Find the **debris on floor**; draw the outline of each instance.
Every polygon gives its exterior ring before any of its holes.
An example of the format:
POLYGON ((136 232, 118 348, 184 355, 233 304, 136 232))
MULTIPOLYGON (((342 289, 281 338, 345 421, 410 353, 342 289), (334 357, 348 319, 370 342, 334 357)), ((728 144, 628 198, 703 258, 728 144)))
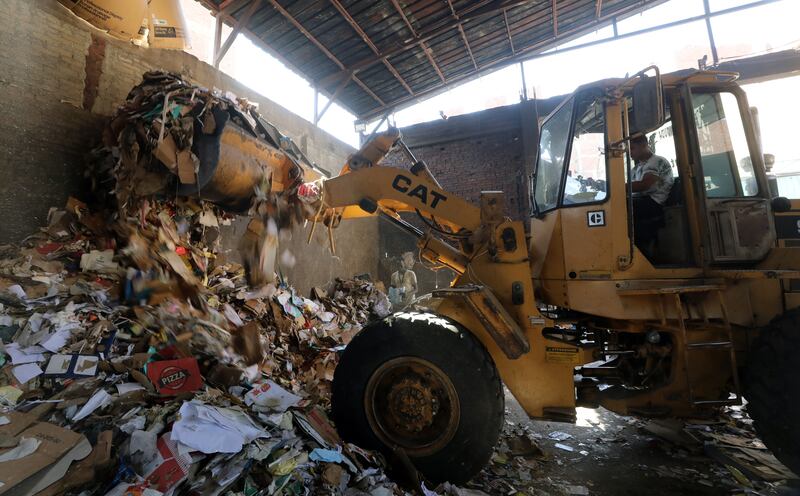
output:
MULTIPOLYGON (((295 146, 265 122, 247 103, 194 87, 172 74, 148 73, 107 128, 106 149, 94 152, 93 177, 100 201, 93 206, 71 197, 64 208, 51 208, 48 226, 16 246, 0 246, 0 404, 0 491, 18 494, 61 494, 71 490, 113 495, 216 494, 231 491, 240 494, 403 494, 384 474, 382 457, 341 441, 326 416, 337 355, 368 319, 388 314, 390 306, 385 295, 369 280, 337 280, 303 297, 281 275, 280 261, 266 269, 258 258, 251 268, 260 275, 249 279, 245 266, 227 258, 220 248, 224 225, 234 219, 224 209, 193 195, 174 194, 179 184, 203 184, 203 154, 196 155, 198 134, 221 129, 226 118, 282 152, 293 174, 300 174, 307 161, 295 146), (204 122, 204 130, 192 129, 197 121, 204 122)), ((297 217, 281 217, 295 199, 290 192, 303 178, 263 175, 251 200, 257 218, 286 229, 297 217)))
POLYGON ((640 419, 620 416, 608 411, 578 408, 579 425, 530 420, 513 398, 506 393, 506 423, 491 462, 465 487, 489 494, 560 495, 583 494, 597 495, 638 494, 668 495, 673 494, 756 494, 761 495, 796 494, 797 477, 776 460, 755 435, 745 407, 734 406, 723 409, 718 416, 700 419, 640 419))
POLYGON ((246 284, 243 267, 235 263, 207 264, 201 248, 189 241, 208 205, 183 203, 149 202, 147 215, 137 217, 138 227, 126 247, 104 233, 97 235, 86 225, 97 218, 86 210, 54 211, 46 231, 30 238, 19 248, 3 246, 0 264, 0 332, 4 348, 0 400, 6 408, 0 420, 0 462, 26 457, 25 472, 16 464, 0 463, 0 478, 9 488, 32 494, 48 486, 52 495, 80 486, 113 494, 171 493, 182 483, 200 494, 215 494, 231 488, 286 488, 287 493, 301 494, 302 488, 355 487, 368 491, 378 487, 396 488, 377 468, 382 464, 376 455, 352 449, 338 439, 328 440, 334 432, 320 407, 327 407, 337 354, 385 298, 369 281, 337 280, 328 288, 315 288, 313 299, 300 296, 290 286, 270 284, 255 292, 246 284))

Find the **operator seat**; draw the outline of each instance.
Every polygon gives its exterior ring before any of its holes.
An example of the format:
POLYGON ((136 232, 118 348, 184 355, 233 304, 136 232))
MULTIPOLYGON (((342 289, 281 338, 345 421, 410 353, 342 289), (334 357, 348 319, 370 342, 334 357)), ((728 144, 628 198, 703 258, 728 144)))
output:
POLYGON ((653 262, 657 264, 683 264, 688 263, 690 254, 689 233, 687 226, 683 188, 681 178, 676 176, 663 209, 663 223, 657 232, 655 255, 653 262))

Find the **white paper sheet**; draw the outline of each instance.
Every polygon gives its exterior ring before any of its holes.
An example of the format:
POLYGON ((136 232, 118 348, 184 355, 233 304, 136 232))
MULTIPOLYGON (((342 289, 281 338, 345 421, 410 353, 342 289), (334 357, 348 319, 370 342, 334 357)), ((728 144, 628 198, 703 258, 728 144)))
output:
POLYGON ((317 316, 322 322, 327 323, 331 322, 336 316, 334 313, 325 311, 318 314, 317 316))
POLYGON ((216 453, 237 453, 242 450, 244 445, 260 437, 269 437, 265 431, 257 427, 247 415, 242 412, 230 409, 215 407, 198 402, 184 402, 180 410, 180 419, 174 423, 171 435, 172 440, 207 454, 216 453))
POLYGON ((67 329, 61 329, 47 337, 41 344, 41 346, 50 352, 57 353, 66 345, 71 335, 71 330, 67 329))
POLYGON ((118 389, 118 394, 123 395, 127 393, 139 390, 146 389, 141 384, 134 382, 127 383, 121 383, 116 385, 117 391, 118 389))
POLYGON ((97 250, 93 250, 88 253, 81 254, 80 267, 82 271, 86 272, 91 271, 103 273, 115 273, 118 269, 118 264, 113 261, 114 254, 114 250, 105 250, 101 251, 97 250))
POLYGON ((23 288, 19 285, 15 284, 10 286, 6 289, 7 292, 21 299, 26 299, 27 295, 23 288))
POLYGON ((79 421, 88 416, 96 410, 111 403, 113 397, 100 388, 83 406, 75 415, 71 420, 73 423, 79 421))
POLYGON ((129 454, 133 455, 138 452, 141 453, 141 458, 145 465, 156 458, 158 454, 156 445, 157 443, 157 435, 155 432, 151 432, 140 430, 135 430, 131 435, 129 445, 129 454))
POLYGON ((38 351, 39 347, 30 347, 26 349, 21 349, 17 344, 10 344, 5 347, 5 351, 11 358, 12 364, 17 365, 40 362, 44 360, 44 355, 38 351))
POLYGON ((279 412, 283 412, 299 403, 301 398, 282 388, 271 380, 265 382, 257 385, 245 395, 245 401, 248 406, 254 404, 260 407, 264 407, 271 410, 279 412))
POLYGON ((32 315, 28 318, 27 324, 31 329, 33 333, 38 333, 41 329, 44 320, 43 315, 37 312, 32 315))
POLYGON ((22 438, 17 446, 10 450, 0 455, 0 462, 5 462, 17 460, 25 457, 35 452, 41 443, 40 439, 32 438, 22 438))
POLYGON ((124 433, 130 434, 135 431, 144 429, 146 422, 146 418, 143 416, 136 416, 126 421, 126 422, 118 427, 124 433))
POLYGON ((42 369, 38 365, 34 363, 21 364, 23 365, 14 366, 12 370, 13 374, 20 384, 24 384, 43 373, 42 369))
POLYGON ((238 327, 245 325, 241 319, 237 313, 235 309, 226 303, 223 308, 223 312, 226 318, 233 324, 238 327))

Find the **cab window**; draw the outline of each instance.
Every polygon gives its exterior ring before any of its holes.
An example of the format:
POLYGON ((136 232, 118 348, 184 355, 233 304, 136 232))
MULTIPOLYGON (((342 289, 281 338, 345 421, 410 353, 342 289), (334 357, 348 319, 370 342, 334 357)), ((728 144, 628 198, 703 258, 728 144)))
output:
POLYGON ((758 193, 758 189, 749 150, 744 127, 736 97, 728 92, 714 93, 692 90, 692 102, 707 198, 717 198, 754 196, 758 193))
POLYGON ((561 180, 563 172, 568 141, 574 100, 570 99, 553 115, 545 122, 541 129, 540 135, 537 166, 535 176, 534 199, 537 212, 541 213, 555 208, 558 203, 561 180))
POLYGON ((578 103, 568 165, 568 169, 564 187, 563 204, 565 206, 604 201, 607 195, 606 172, 606 158, 604 109, 602 99, 597 99, 588 98, 578 103))

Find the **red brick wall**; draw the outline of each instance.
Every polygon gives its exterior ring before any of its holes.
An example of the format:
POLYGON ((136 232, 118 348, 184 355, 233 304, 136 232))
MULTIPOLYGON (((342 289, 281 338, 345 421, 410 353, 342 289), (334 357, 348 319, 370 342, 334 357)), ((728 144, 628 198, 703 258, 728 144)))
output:
MULTIPOLYGON (((416 147, 411 143, 412 150, 417 159, 424 160, 436 178, 445 190, 477 205, 479 204, 481 191, 499 190, 506 193, 506 212, 510 217, 521 220, 527 217, 528 209, 527 189, 523 156, 523 147, 519 128, 453 141, 416 147)), ((411 166, 400 152, 394 152, 385 159, 384 164, 403 167, 411 166)), ((443 120, 442 125, 448 124, 443 120)))

